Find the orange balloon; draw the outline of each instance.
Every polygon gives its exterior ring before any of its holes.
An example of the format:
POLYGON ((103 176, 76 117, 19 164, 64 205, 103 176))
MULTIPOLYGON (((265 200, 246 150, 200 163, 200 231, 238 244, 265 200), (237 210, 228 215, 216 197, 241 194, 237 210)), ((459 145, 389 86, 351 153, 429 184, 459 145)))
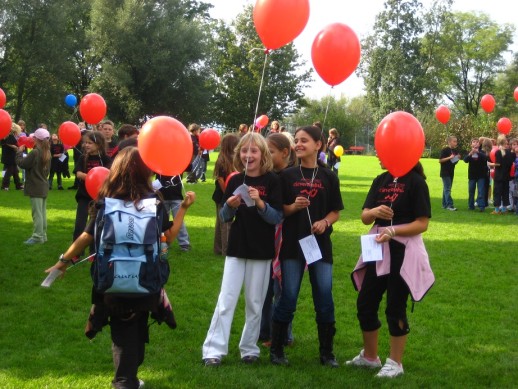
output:
POLYGON ((491 151, 490 152, 489 158, 492 163, 495 163, 496 157, 496 152, 499 150, 498 146, 493 146, 491 151))
POLYGON ((4 138, 10 133, 12 125, 12 120, 9 113, 6 111, 2 109, 0 109, 0 139, 4 138))
POLYGON ((0 88, 0 109, 4 108, 6 103, 6 96, 4 91, 0 88))
POLYGON ((494 109, 496 103, 494 98, 492 95, 488 94, 487 94, 483 96, 480 103, 483 109, 486 113, 491 113, 494 109))
POLYGON ((212 150, 216 148, 219 144, 220 140, 220 135, 218 131, 214 129, 210 128, 202 131, 199 136, 199 141, 200 147, 206 150, 212 150))
POLYGON ((99 191, 101 187, 104 182, 108 177, 110 171, 107 168, 100 166, 91 169, 87 174, 85 181, 86 190, 92 199, 97 199, 99 191))
POLYGON ((401 177, 408 173, 418 162, 423 152, 425 144, 425 139, 424 132, 420 123, 414 116, 406 112, 401 111, 397 111, 388 115, 382 120, 377 128, 375 135, 375 147, 377 155, 383 166, 395 177, 401 177))
POLYGON ((450 111, 448 107, 444 105, 440 105, 436 110, 435 113, 437 120, 443 124, 447 124, 450 119, 450 111))
POLYGON ((512 124, 511 120, 506 117, 503 117, 498 120, 497 125, 498 132, 502 134, 507 135, 509 134, 512 128, 512 124))
POLYGON ((264 115, 260 115, 256 120, 256 124, 255 122, 256 127, 260 129, 264 128, 268 124, 269 120, 268 116, 264 115))
POLYGON ((182 174, 191 161, 193 153, 193 146, 190 134, 183 124, 174 118, 166 116, 159 116, 153 118, 145 123, 139 134, 138 141, 138 147, 139 153, 143 161, 152 171, 162 175, 170 176, 174 176, 182 174))
POLYGON ((94 93, 90 93, 83 97, 80 103, 79 108, 80 113, 84 121, 90 124, 96 124, 100 122, 106 115, 107 109, 106 103, 103 97, 98 94, 94 93))
POLYGON ((334 23, 329 25, 319 32, 315 38, 312 45, 311 54, 313 65, 320 77, 329 85, 334 86, 339 84, 348 78, 358 66, 360 59, 360 43, 357 36, 353 30, 345 24, 339 23, 334 23))
POLYGON ((76 146, 79 142, 81 138, 81 133, 79 128, 76 123, 70 121, 66 121, 61 124, 58 130, 59 139, 60 138, 64 145, 72 146, 76 146))
POLYGON ((309 0, 257 0, 253 10, 253 19, 256 30, 264 46, 270 50, 275 50, 293 41, 304 29, 309 19, 309 0))

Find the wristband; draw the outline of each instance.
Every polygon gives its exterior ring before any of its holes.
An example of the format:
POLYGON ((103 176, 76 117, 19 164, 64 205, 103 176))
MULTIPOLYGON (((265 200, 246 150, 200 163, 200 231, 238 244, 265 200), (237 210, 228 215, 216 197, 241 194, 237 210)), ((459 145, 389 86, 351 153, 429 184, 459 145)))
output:
POLYGON ((327 228, 329 228, 331 225, 329 221, 325 218, 323 219, 326 223, 327 228))
POLYGON ((70 264, 74 264, 72 260, 68 260, 64 258, 64 254, 61 254, 59 258, 59 261, 64 264, 66 265, 70 264))

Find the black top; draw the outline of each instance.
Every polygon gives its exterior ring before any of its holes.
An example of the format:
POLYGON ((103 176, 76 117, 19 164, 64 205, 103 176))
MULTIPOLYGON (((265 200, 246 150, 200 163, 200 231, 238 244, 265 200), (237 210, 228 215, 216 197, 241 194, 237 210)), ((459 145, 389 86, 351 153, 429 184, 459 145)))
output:
POLYGON ((156 177, 160 182, 162 186, 160 189, 160 191, 165 201, 166 200, 183 200, 182 188, 181 177, 180 175, 174 176, 164 176, 157 173, 156 177))
MULTIPOLYGON (((109 169, 111 164, 111 160, 107 155, 101 160, 100 155, 94 155, 82 154, 79 159, 75 165, 73 173, 82 172, 86 174, 95 167, 103 166, 109 169)), ((85 180, 78 180, 79 183, 77 191, 75 196, 76 200, 83 198, 87 199, 92 200, 86 189, 85 180)))
POLYGON ((1 140, 2 149, 2 153, 1 162, 6 165, 16 165, 15 159, 17 150, 8 145, 13 145, 17 146, 17 141, 14 135, 11 132, 7 137, 1 140))
POLYGON ((495 154, 495 163, 501 165, 495 167, 494 174, 494 181, 508 181, 512 179, 510 175, 512 165, 513 165, 516 157, 516 153, 509 151, 511 150, 506 150, 505 155, 506 156, 502 156, 501 150, 497 150, 495 154))
MULTIPOLYGON (((440 177, 449 177, 454 178, 454 171, 455 167, 458 162, 458 160, 455 162, 451 162, 455 160, 456 159, 454 158, 455 159, 444 161, 446 162, 440 163, 440 177)), ((442 159, 448 157, 453 154, 453 155, 457 155, 458 153, 457 149, 453 149, 449 147, 447 147, 443 149, 442 148, 439 159, 442 159)))
POLYGON ((476 180, 484 178, 488 175, 487 158, 486 153, 480 150, 478 152, 471 155, 467 154, 464 159, 464 162, 468 163, 468 179, 472 180, 476 180))
MULTIPOLYGON (((381 205, 385 205, 390 207, 394 210, 393 224, 396 225, 413 222, 419 217, 425 216, 431 219, 431 206, 428 186, 424 178, 413 170, 402 177, 399 177, 395 184, 394 178, 390 173, 386 172, 375 178, 367 195, 363 208, 371 209, 381 205)), ((383 226, 390 226, 391 220, 376 219, 374 223, 383 226)))
POLYGON ((56 172, 61 172, 65 170, 63 165, 65 161, 61 162, 59 158, 61 157, 54 157, 55 154, 63 154, 64 152, 64 148, 63 144, 57 143, 58 144, 51 143, 50 146, 50 152, 52 157, 51 160, 51 165, 50 167, 51 171, 56 172))
MULTIPOLYGON (((230 230, 227 253, 228 256, 250 259, 273 259, 275 255, 275 225, 267 223, 261 216, 256 206, 249 207, 242 201, 237 210, 230 230)), ((253 187, 259 190, 261 199, 270 206, 275 209, 282 211, 282 195, 280 181, 278 175, 272 172, 268 172, 263 175, 256 177, 245 176, 244 173, 236 174, 230 179, 223 197, 223 202, 226 202, 228 198, 232 196, 234 191, 245 181, 246 185, 253 187)))
MULTIPOLYGON (((311 180, 314 169, 299 166, 285 169, 280 173, 283 193, 283 204, 288 205, 293 203, 298 196, 309 197, 310 202, 309 211, 311 220, 308 219, 308 214, 306 209, 301 210, 285 218, 282 229, 283 241, 279 256, 280 260, 289 259, 298 259, 305 262, 304 256, 299 244, 299 240, 311 235, 311 224, 326 217, 329 212, 342 210, 344 208, 341 196, 339 180, 336 174, 327 168, 319 166, 312 184, 311 180)), ((333 263, 331 236, 333 228, 329 227, 322 235, 315 235, 322 255, 322 261, 333 263)))

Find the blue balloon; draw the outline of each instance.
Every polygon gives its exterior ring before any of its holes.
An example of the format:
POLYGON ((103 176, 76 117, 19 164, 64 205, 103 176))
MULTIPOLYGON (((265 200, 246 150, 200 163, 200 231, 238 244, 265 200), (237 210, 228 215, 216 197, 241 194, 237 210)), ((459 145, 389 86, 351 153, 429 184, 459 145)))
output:
POLYGON ((75 107, 77 104, 77 99, 75 95, 71 94, 70 94, 66 96, 65 101, 66 105, 70 107, 75 107))

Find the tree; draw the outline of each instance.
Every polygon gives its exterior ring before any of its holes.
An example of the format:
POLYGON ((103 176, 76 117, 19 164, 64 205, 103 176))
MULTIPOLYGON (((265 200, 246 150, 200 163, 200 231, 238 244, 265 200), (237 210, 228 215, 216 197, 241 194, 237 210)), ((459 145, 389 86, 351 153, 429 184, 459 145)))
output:
POLYGON ((505 69, 505 59, 503 55, 508 49, 512 42, 514 27, 507 24, 501 26, 494 22, 484 13, 467 13, 458 12, 447 14, 442 25, 440 33, 432 39, 427 39, 426 44, 435 46, 435 68, 438 69, 441 91, 460 113, 477 115, 479 111, 480 100, 485 93, 493 93, 496 75, 505 69))
POLYGON ((311 78, 311 72, 302 70, 303 64, 293 44, 287 45, 278 50, 273 51, 265 57, 262 45, 253 27, 252 20, 252 6, 248 6, 237 17, 230 26, 220 22, 216 27, 214 52, 211 61, 211 65, 216 90, 213 99, 212 122, 220 124, 228 128, 235 128, 240 123, 252 123, 258 106, 258 115, 265 114, 272 120, 279 119, 293 112, 304 104, 302 89, 311 78), (260 87, 261 91, 259 103, 258 98, 260 87))
POLYGON ((402 110, 411 113, 426 109, 433 105, 436 94, 433 90, 434 86, 427 74, 431 66, 429 53, 423 53, 421 41, 424 31, 423 6, 418 0, 386 0, 385 5, 385 10, 377 15, 372 34, 362 41, 363 55, 359 70, 360 74, 364 76, 368 101, 372 106, 376 121, 393 111, 402 110))

